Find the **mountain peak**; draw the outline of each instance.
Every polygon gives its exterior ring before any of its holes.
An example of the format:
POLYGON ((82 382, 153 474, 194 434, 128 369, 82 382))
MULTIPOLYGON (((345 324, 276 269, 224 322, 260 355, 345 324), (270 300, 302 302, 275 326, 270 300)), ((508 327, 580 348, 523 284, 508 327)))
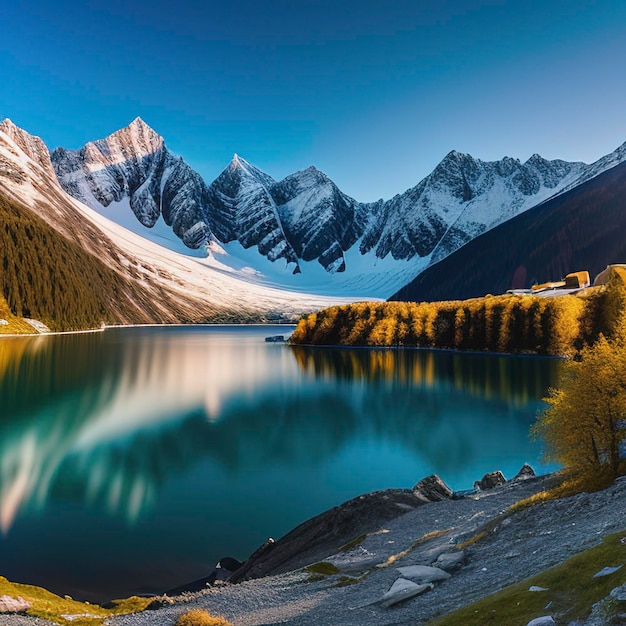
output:
POLYGON ((138 127, 152 130, 148 124, 139 116, 137 116, 137 117, 133 119, 131 123, 130 122, 129 127, 138 127))
POLYGON ((234 153, 230 163, 231 166, 237 168, 241 168, 245 169, 250 166, 250 164, 236 153, 234 153))
POLYGON ((457 161, 462 160, 469 157, 470 155, 458 151, 453 149, 446 155, 442 161, 457 161))
POLYGON ((0 132, 4 133, 7 137, 17 145, 19 149, 31 159, 37 163, 49 174, 54 173, 50 159, 50 153, 47 147, 41 138, 31 134, 14 124, 9 118, 5 118, 0 124, 0 132))
POLYGON ((136 117, 129 125, 114 132, 105 138, 88 143, 83 149, 88 152, 101 153, 110 162, 120 162, 132 157, 140 158, 157 152, 164 148, 164 141, 162 137, 139 117, 136 117))
POLYGON ((9 131, 18 128, 12 121, 9 117, 6 118, 0 122, 0 131, 9 134, 9 131))
POLYGON ((162 141, 161 136, 140 117, 138 116, 126 127, 117 132, 120 132, 126 130, 130 131, 131 134, 148 137, 153 137, 157 138, 162 141))

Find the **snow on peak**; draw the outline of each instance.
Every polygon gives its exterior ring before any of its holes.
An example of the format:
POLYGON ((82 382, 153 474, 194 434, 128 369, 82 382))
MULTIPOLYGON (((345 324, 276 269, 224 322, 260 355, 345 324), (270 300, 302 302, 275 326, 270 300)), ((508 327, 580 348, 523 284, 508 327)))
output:
POLYGON ((0 132, 5 134, 7 138, 15 144, 25 155, 44 169, 47 174, 54 174, 50 158, 50 153, 47 147, 41 138, 31 134, 15 125, 9 118, 5 118, 0 124, 0 132))
MULTIPOLYGON (((108 153, 112 157, 120 157, 125 160, 131 157, 142 157, 160 151, 164 146, 164 139, 138 116, 128 126, 113 133, 104 139, 93 142, 104 154, 108 153)), ((118 160, 114 162, 122 162, 118 160)))

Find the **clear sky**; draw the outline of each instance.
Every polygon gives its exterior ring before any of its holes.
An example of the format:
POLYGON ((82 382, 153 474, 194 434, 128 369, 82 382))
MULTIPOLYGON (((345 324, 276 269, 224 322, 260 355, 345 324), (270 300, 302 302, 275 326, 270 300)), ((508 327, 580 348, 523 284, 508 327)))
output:
POLYGON ((107 136, 139 115, 165 138, 166 144, 212 182, 236 152, 277 179, 313 164, 328 174, 343 191, 361 201, 388 198, 418 183, 452 148, 489 161, 509 155, 525 160, 536 151, 547 158, 593 161, 626 141, 626 3, 621 0, 360 0, 145 0, 3 0, 0 4, 0 115, 44 139, 50 147, 80 148, 87 141, 107 136))

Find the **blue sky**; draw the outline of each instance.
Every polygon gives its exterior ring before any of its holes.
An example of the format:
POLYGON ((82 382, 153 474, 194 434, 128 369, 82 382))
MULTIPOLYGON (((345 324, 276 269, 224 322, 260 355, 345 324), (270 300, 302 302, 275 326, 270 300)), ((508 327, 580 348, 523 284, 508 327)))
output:
POLYGON ((328 174, 348 194, 363 201, 390 197, 418 183, 452 148, 489 161, 508 155, 524 160, 536 151, 548 158, 593 161, 626 141, 626 3, 621 1, 545 0, 438 1, 268 0, 194 1, 6 0, 0 4, 0 115, 42 137, 50 147, 76 148, 112 132, 140 116, 164 137, 168 147, 182 156, 210 182, 226 166, 235 151, 277 179, 313 164, 328 174))

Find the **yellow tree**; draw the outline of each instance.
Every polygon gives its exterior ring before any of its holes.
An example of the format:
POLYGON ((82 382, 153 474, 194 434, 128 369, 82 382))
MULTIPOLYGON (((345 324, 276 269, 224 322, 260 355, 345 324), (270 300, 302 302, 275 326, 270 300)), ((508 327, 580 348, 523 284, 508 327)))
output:
POLYGON ((566 364, 560 387, 546 399, 550 406, 539 418, 533 429, 533 434, 540 437, 546 442, 546 458, 559 462, 572 473, 587 478, 600 480, 604 477, 612 479, 624 472, 626 463, 620 456, 620 448, 626 438, 626 320, 621 322, 619 330, 610 342, 602 334, 595 344, 582 350, 580 361, 566 364))

